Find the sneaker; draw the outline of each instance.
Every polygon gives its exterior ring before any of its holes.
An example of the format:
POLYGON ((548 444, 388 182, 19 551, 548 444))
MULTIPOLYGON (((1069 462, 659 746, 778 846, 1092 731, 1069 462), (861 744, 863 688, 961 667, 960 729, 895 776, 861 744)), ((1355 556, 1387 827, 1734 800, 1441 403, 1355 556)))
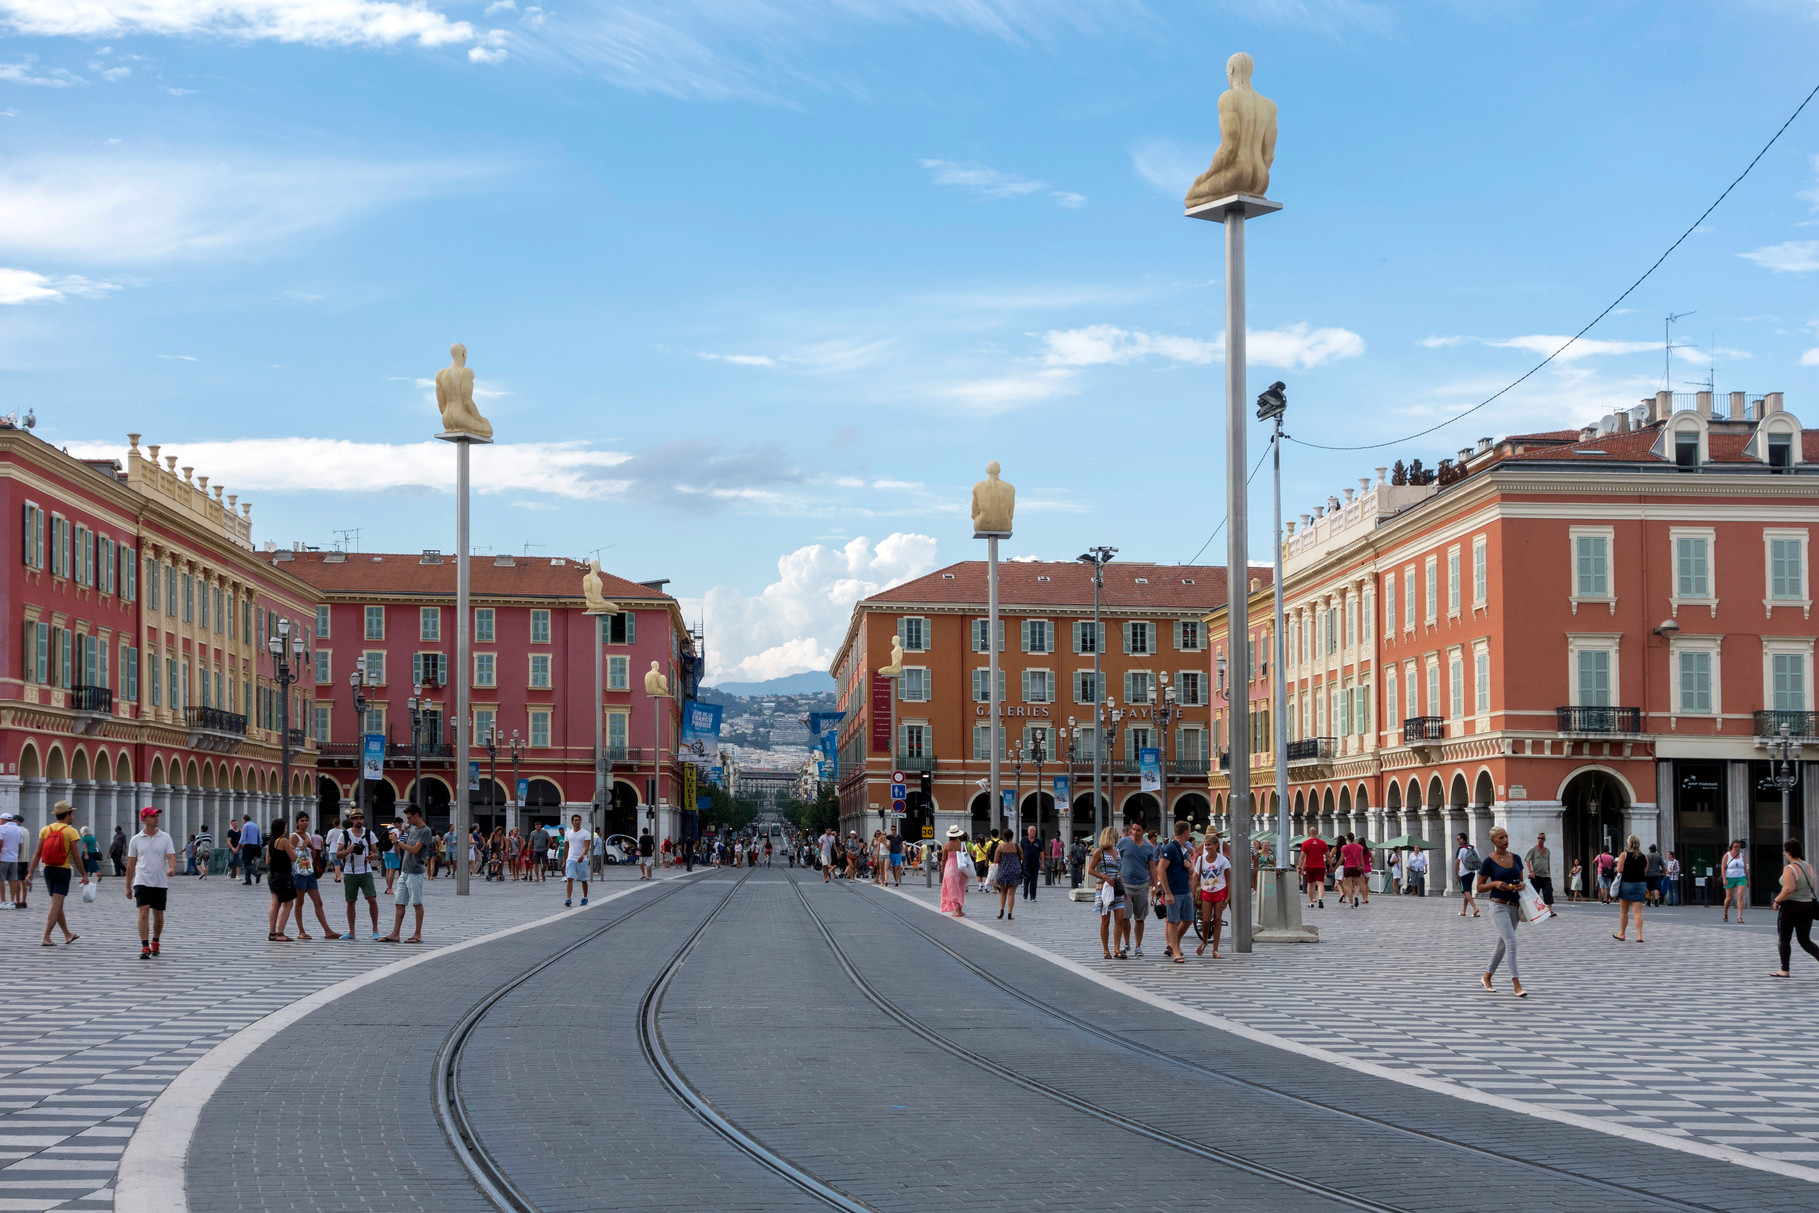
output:
POLYGON ((160 955, 161 949, 159 940, 155 939, 150 944, 151 955, 155 957, 160 955))
POLYGON ((564 904, 565 908, 572 907, 572 899, 565 899, 564 904))
POLYGON ((141 959, 147 959, 151 958, 152 954, 151 948, 147 945, 142 945, 142 948, 140 956, 141 959))
POLYGON ((1134 948, 1134 955, 1138 958, 1142 958, 1144 954, 1141 945, 1134 948))
POLYGON ((1320 897, 1317 901, 1317 907, 1323 910, 1324 906, 1324 899, 1320 897))
POLYGON ((588 898, 584 896, 581 900, 581 904, 584 908, 588 903, 588 898))
POLYGON ((1359 898, 1356 896, 1354 896, 1352 903, 1353 908, 1359 908, 1360 904, 1359 898))

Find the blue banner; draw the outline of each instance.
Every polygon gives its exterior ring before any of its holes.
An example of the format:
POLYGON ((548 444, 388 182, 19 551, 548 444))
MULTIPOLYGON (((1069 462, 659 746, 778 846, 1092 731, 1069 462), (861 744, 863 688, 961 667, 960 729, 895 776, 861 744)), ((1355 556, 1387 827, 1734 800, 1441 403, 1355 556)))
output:
POLYGON ((386 747, 386 735, 382 733, 365 733, 362 739, 362 779, 377 780, 383 778, 383 766, 386 747))
POLYGON ((844 718, 846 714, 843 710, 834 712, 808 712, 808 729, 811 734, 821 734, 833 730, 844 718))
POLYGON ((821 741, 821 748, 826 758, 828 771, 824 778, 838 781, 838 754, 837 737, 835 731, 828 731, 821 741))
POLYGON ((716 786, 722 786, 724 779, 724 768, 720 766, 710 767, 708 774, 710 783, 716 786))
POLYGON ((687 700, 684 705, 679 749, 682 760, 705 765, 717 755, 723 708, 719 705, 687 700))
POLYGON ((1144 791, 1158 791, 1161 787, 1161 750, 1156 747, 1141 747, 1138 752, 1140 783, 1140 789, 1144 791))
POLYGON ((480 790, 480 762, 472 759, 469 763, 468 787, 471 792, 480 790))

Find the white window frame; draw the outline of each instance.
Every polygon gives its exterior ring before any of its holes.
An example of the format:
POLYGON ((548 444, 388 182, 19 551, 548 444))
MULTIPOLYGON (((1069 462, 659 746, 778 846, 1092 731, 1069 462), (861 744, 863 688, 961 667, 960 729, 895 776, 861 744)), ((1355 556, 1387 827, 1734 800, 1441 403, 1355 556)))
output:
POLYGON ((1480 732, 1487 728, 1490 714, 1491 686, 1491 666, 1488 640, 1473 641, 1472 650, 1472 708, 1480 732))
MULTIPOLYGON (((1094 671, 1090 669, 1079 669, 1074 672, 1070 680, 1071 688, 1072 702, 1081 705, 1095 704, 1101 699, 1101 695, 1081 696, 1082 678, 1094 678, 1094 671)), ((1095 693, 1103 688, 1096 683, 1094 687, 1095 693)), ((1098 675, 1099 683, 1103 683, 1103 674, 1098 675)))
POLYGON ((315 639, 322 640, 330 638, 330 624, 332 617, 331 607, 327 604, 321 604, 316 609, 316 624, 315 639))
POLYGON ((1369 644, 1373 639, 1374 601, 1374 590, 1368 588, 1361 591, 1359 616, 1360 632, 1359 638, 1361 643, 1369 644))
POLYGON ((1425 716, 1446 719, 1439 702, 1441 689, 1441 662, 1438 654, 1429 654, 1426 661, 1427 696, 1425 716))
POLYGON ((363 640, 384 640, 386 611, 383 605, 366 605, 363 609, 363 640), (376 618, 378 625, 378 634, 374 635, 373 624, 376 618))
POLYGON ((1723 714, 1722 691, 1722 636, 1693 636, 1681 635, 1670 642, 1670 726, 1674 717, 1685 715, 1701 718, 1719 718, 1723 714), (1690 712, 1682 708, 1680 657, 1687 653, 1704 653, 1710 657, 1710 674, 1711 708, 1709 712, 1690 712))
POLYGON ((1614 591, 1616 580, 1614 526, 1570 526, 1567 549, 1569 597, 1572 613, 1577 615, 1582 603, 1607 605, 1609 614, 1614 615, 1618 599, 1614 591), (1579 541, 1581 537, 1602 539, 1604 543, 1606 593, 1602 595, 1580 593, 1578 570, 1579 541))
POLYGON ((497 627, 497 608, 476 608, 474 610, 474 620, 473 641, 477 643, 496 643, 497 627), (484 636, 480 627, 480 620, 484 616, 487 622, 484 636))
POLYGON ((1028 667, 1022 672, 1021 683, 1021 702, 1029 704, 1051 704, 1055 702, 1055 677, 1052 669, 1040 667, 1028 667), (1036 698, 1031 695, 1031 675, 1040 675, 1044 686, 1044 697, 1036 698))
POLYGON ((1207 705, 1207 672, 1199 669, 1177 671, 1175 677, 1178 690, 1178 701, 1180 705, 1194 707, 1207 705), (1197 689, 1194 697, 1190 699, 1187 694, 1190 675, 1193 680, 1192 685, 1197 689))
POLYGON ((1716 590, 1718 582, 1716 563, 1716 529, 1708 527, 1669 527, 1670 612, 1677 618, 1681 606, 1708 606, 1712 618, 1716 616, 1718 605, 1716 590), (1706 580, 1707 595, 1680 597, 1680 543, 1682 539, 1703 539, 1705 546, 1706 580))
POLYGON ((1020 651, 1027 654, 1050 655, 1056 651, 1054 626, 1052 620, 1031 618, 1020 621, 1020 651), (1033 648, 1034 630, 1038 625, 1044 630, 1046 643, 1044 648, 1033 648))
POLYGON ((1773 658, 1777 655, 1797 655, 1803 657, 1803 708, 1797 710, 1814 711, 1814 674, 1813 669, 1814 637, 1795 637, 1764 638, 1762 642, 1762 706, 1766 709, 1774 709, 1773 658))
POLYGON ((528 712, 527 729, 527 745, 532 748, 548 748, 552 743, 552 711, 545 709, 533 709, 528 712), (540 720, 544 739, 538 740, 538 726, 540 720))
POLYGON ((1455 645, 1447 650, 1448 696, 1448 706, 1447 719, 1456 721, 1464 718, 1466 714, 1464 710, 1465 690, 1465 668, 1463 650, 1455 645))
POLYGON ((1385 684, 1385 713, 1386 719, 1394 721, 1399 726, 1398 711, 1398 682, 1393 669, 1385 684))
POLYGON ((477 688, 497 688, 497 654, 493 652, 473 653, 473 667, 471 673, 472 681, 470 685, 477 688), (481 681, 481 666, 484 659, 490 677, 485 681, 481 681))
MULTIPOLYGON (((1579 683, 1579 652, 1583 650, 1607 651, 1609 659, 1611 707, 1621 706, 1623 702, 1620 660, 1622 632, 1604 633, 1567 633, 1567 666, 1568 706, 1589 706, 1582 693, 1579 683)), ((1677 668, 1674 672, 1674 695, 1678 696, 1677 668)))
POLYGON ((1473 562, 1473 596, 1472 605, 1474 609, 1486 608, 1488 604, 1488 536, 1481 534, 1474 537, 1472 542, 1473 562))
POLYGON ((1437 625, 1439 608, 1438 597, 1439 560, 1438 555, 1430 555, 1425 558, 1423 567, 1425 596, 1422 615, 1425 624, 1431 626, 1437 625))
POLYGON ((530 644, 551 644, 551 611, 546 608, 533 608, 530 612, 530 644), (541 627, 541 637, 539 637, 539 627, 541 627))
POLYGON ((1125 620, 1122 627, 1124 655, 1151 656, 1157 652, 1155 623, 1148 620, 1125 620), (1133 649, 1132 644, 1135 634, 1133 630, 1138 625, 1145 627, 1146 645, 1141 651, 1133 649))
POLYGON ((1384 632, 1386 641, 1393 641, 1398 632, 1397 615, 1396 581, 1397 575, 1393 570, 1383 577, 1382 599, 1384 608, 1384 632))
POLYGON ((1416 565, 1410 564, 1403 568, 1403 584, 1402 629, 1404 633, 1412 634, 1415 628, 1416 616, 1416 565))
POLYGON ((531 689, 551 689, 553 685, 552 654, 540 653, 528 655, 527 680, 527 687, 531 689), (539 663, 541 663, 542 681, 539 681, 539 663))
POLYGON ((629 691, 629 656, 607 656, 607 691, 629 691))
POLYGON ((932 646, 932 632, 931 621, 926 617, 915 615, 898 616, 897 636, 903 641, 904 652, 929 652, 932 646), (920 643, 911 644, 908 634, 912 623, 916 624, 920 643))
POLYGON ((1805 619, 1811 619, 1809 567, 1810 531, 1805 528, 1765 528, 1763 536, 1764 571, 1764 596, 1765 618, 1771 618, 1775 607, 1801 607, 1805 619), (1773 594, 1773 542, 1778 541, 1798 541, 1800 554, 1799 598, 1776 598, 1773 594))
POLYGON ((914 680, 918 685, 918 692, 913 692, 907 688, 911 680, 907 677, 898 677, 897 682, 898 698, 900 702, 928 702, 932 697, 932 684, 929 667, 919 666, 903 666, 903 674, 906 676, 912 673, 918 675, 914 680))
POLYGON ((1448 547, 1446 551, 1447 565, 1447 616, 1450 620, 1459 618, 1462 612, 1463 590, 1461 583, 1462 577, 1462 549, 1457 543, 1448 547))
POLYGON ((1405 699, 1401 714, 1402 720, 1395 721, 1395 727, 1399 730, 1404 720, 1421 715, 1419 698, 1420 684, 1417 663, 1410 660, 1403 666, 1405 699))
POLYGON ((440 642, 440 607, 419 607, 419 640, 440 642))
MULTIPOLYGON (((1125 670, 1122 689, 1126 693, 1121 697, 1127 706, 1144 706, 1156 704, 1158 685, 1153 671, 1148 669, 1134 670, 1125 670), (1131 694, 1131 675, 1142 675, 1146 680, 1146 698, 1139 699, 1131 694)), ((1236 678, 1238 671, 1228 669, 1228 679, 1232 680, 1231 685, 1238 685, 1236 678)))

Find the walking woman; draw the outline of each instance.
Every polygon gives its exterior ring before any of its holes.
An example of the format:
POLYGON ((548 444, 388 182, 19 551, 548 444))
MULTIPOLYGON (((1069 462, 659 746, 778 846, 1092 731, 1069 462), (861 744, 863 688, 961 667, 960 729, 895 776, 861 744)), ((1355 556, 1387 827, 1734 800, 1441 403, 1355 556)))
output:
POLYGON ((997 862, 992 865, 1000 901, 998 917, 1014 919, 1014 910, 1017 895, 1023 880, 1023 873, 1021 849, 1012 838, 1000 843, 997 854, 997 862))
POLYGON ((1810 933, 1819 905, 1819 892, 1813 866, 1803 859, 1803 846, 1799 838, 1788 838, 1783 845, 1786 861, 1782 874, 1780 890, 1772 902, 1779 914, 1777 926, 1780 968, 1770 976, 1785 978, 1790 976, 1790 937, 1797 937, 1801 948, 1814 958, 1819 960, 1819 947, 1812 942, 1810 933))
POLYGON ((1743 923, 1743 910, 1748 894, 1748 867, 1742 840, 1734 840, 1730 845, 1730 850, 1721 858, 1724 896, 1723 918, 1728 922, 1730 909, 1734 899, 1737 909, 1737 923, 1743 923))
POLYGON ((1637 931, 1637 942, 1643 942, 1643 912, 1648 896, 1647 870, 1649 861, 1642 851, 1639 836, 1630 835, 1618 867, 1616 889, 1620 913, 1619 932, 1613 934, 1613 939, 1625 940, 1629 920, 1633 910, 1637 931))
POLYGON ((1124 934, 1123 923, 1128 914, 1125 892, 1120 876, 1121 860, 1116 848, 1118 839, 1117 831, 1108 825, 1100 834, 1097 845, 1088 857, 1086 867, 1089 874, 1098 882, 1095 887, 1095 905, 1100 916, 1100 936, 1105 959, 1124 959, 1126 954, 1121 946, 1114 955, 1114 941, 1121 942, 1124 934))
MULTIPOLYGON (((268 914, 268 940, 290 942, 292 937, 284 933, 297 897, 293 874, 293 860, 297 851, 288 833, 286 819, 280 818, 272 821, 266 849, 267 884, 271 899, 268 914)), ((299 913, 299 926, 302 920, 299 913)))
POLYGON ((1480 982, 1486 991, 1494 990, 1493 977, 1500 964, 1507 958, 1511 980, 1512 993, 1520 999, 1528 996, 1519 979, 1516 931, 1520 914, 1519 892, 1523 883, 1523 860, 1509 850, 1507 830, 1496 826, 1489 834, 1493 853, 1483 858, 1475 880, 1477 890, 1489 897, 1493 920, 1499 939, 1480 982))
POLYGON ((950 913, 957 917, 965 917, 964 910, 969 873, 960 865, 960 858, 966 851, 965 836, 958 825, 950 825, 947 831, 947 840, 942 849, 941 857, 942 871, 942 889, 941 912, 950 913))

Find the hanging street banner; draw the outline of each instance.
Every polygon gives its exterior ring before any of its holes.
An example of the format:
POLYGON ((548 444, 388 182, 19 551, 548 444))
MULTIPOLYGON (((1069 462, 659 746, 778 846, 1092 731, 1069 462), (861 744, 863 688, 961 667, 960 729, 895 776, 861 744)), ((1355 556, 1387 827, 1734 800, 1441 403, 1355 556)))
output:
POLYGON ((808 731, 814 735, 826 733, 834 729, 844 718, 847 712, 841 711, 832 712, 808 712, 808 731))
POLYGON ((383 778, 383 767, 386 744, 386 735, 382 733, 368 733, 363 735, 362 756, 362 779, 377 780, 383 778))
POLYGON ((708 769, 708 774, 709 782, 715 786, 722 786, 724 781, 724 766, 713 766, 708 769))
POLYGON ((478 791, 480 787, 480 762, 472 759, 469 763, 468 787, 470 791, 478 791))
POLYGON ((1070 784, 1069 777, 1065 775, 1054 776, 1053 783, 1053 797, 1062 811, 1066 813, 1070 800, 1070 784))
POLYGON ((517 805, 522 806, 527 801, 530 780, 522 777, 516 780, 516 801, 517 805))
POLYGON ((717 755, 723 709, 721 705, 688 700, 684 704, 678 754, 684 763, 709 765, 717 755))
POLYGON ((821 738, 820 747, 825 757, 825 764, 828 770, 821 778, 838 781, 838 748, 837 735, 835 731, 830 730, 821 738))
POLYGON ((1156 747, 1141 747, 1138 752, 1140 781, 1140 789, 1144 791, 1158 791, 1161 787, 1161 750, 1156 747))

